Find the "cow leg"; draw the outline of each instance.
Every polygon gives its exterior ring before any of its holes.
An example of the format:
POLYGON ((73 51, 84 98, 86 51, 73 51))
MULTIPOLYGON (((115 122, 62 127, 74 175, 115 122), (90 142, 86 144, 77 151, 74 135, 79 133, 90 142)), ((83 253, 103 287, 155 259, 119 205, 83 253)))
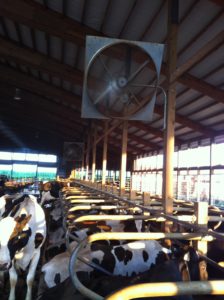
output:
POLYGON ((33 257, 30 264, 27 276, 27 281, 26 279, 27 285, 27 291, 25 300, 31 300, 32 298, 32 287, 35 275, 36 269, 40 256, 40 249, 37 249, 36 252, 33 257))
POLYGON ((12 264, 12 266, 9 271, 10 281, 10 289, 9 300, 15 300, 15 289, 17 281, 17 276, 18 278, 16 270, 14 266, 14 264, 12 264))
POLYGON ((3 285, 4 287, 4 280, 5 280, 4 276, 4 272, 0 271, 0 287, 1 289, 3 285))

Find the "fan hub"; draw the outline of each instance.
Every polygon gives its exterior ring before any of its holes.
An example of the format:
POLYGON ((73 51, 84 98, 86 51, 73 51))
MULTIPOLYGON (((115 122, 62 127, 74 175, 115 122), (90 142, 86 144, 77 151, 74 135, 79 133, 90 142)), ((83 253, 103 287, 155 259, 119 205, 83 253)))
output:
POLYGON ((124 88, 127 84, 128 80, 127 82, 127 78, 123 77, 119 77, 117 80, 117 86, 120 88, 124 88))

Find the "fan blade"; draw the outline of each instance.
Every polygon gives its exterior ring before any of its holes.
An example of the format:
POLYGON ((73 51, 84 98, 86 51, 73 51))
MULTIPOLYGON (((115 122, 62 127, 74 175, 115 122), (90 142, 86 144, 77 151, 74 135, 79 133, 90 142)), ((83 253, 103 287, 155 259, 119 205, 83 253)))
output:
POLYGON ((96 104, 102 100, 103 100, 103 99, 111 90, 112 89, 110 85, 109 85, 105 91, 100 95, 99 96, 94 102, 94 104, 96 104))
POLYGON ((103 66, 106 72, 110 78, 112 81, 113 79, 113 77, 109 70, 105 64, 102 58, 101 59, 101 55, 99 55, 98 58, 103 66))
POLYGON ((141 104, 138 100, 138 99, 131 90, 127 88, 128 91, 132 96, 137 104, 140 106, 141 104))
POLYGON ((130 75, 131 76, 127 79, 127 83, 128 83, 134 79, 137 75, 137 74, 141 72, 141 71, 150 61, 151 60, 146 60, 134 73, 130 75))
POLYGON ((157 84, 148 84, 150 85, 144 84, 130 84, 129 86, 137 87, 141 87, 154 88, 154 89, 158 87, 157 84))

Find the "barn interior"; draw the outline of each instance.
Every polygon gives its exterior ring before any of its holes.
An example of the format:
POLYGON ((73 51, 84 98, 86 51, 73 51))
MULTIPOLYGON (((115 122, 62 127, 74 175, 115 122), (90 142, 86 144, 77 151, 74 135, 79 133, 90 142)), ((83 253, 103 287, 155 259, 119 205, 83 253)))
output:
MULTIPOLYGON (((177 223, 180 236, 187 229, 191 239, 196 239, 195 247, 203 256, 207 256, 209 239, 223 242, 223 232, 222 227, 224 199, 223 187, 224 179, 224 64, 224 4, 222 0, 56 0, 9 0, 0 2, 0 139, 0 173, 6 192, 13 193, 17 191, 32 192, 41 198, 41 193, 52 189, 51 185, 44 187, 43 182, 57 179, 60 183, 60 199, 68 217, 72 203, 66 205, 68 189, 77 205, 82 197, 91 204, 89 209, 103 199, 112 206, 111 201, 117 203, 130 214, 129 208, 134 207, 142 212, 143 220, 149 214, 157 226, 162 224, 159 233, 167 234, 166 239, 173 239, 171 226, 177 223), (218 233, 214 225, 210 228, 209 222, 218 222, 218 233), (97 200, 91 203, 88 199, 97 200)), ((213 283, 206 281, 205 287, 190 285, 190 292, 199 290, 208 294, 214 291, 224 296, 223 281, 213 283)), ((205 261, 218 269, 223 280, 222 256, 210 263, 215 257, 214 253, 205 261)), ((137 288, 112 297, 140 297, 137 288)), ((94 294, 84 296, 93 299, 103 299, 94 294)), ((66 220, 66 231, 72 228, 70 221, 66 220)), ((153 239, 148 232, 142 239, 153 239)), ((84 289, 75 279, 74 286, 84 289)), ((152 291, 148 285, 147 298, 152 291)), ((133 240, 133 236, 122 238, 133 240)))

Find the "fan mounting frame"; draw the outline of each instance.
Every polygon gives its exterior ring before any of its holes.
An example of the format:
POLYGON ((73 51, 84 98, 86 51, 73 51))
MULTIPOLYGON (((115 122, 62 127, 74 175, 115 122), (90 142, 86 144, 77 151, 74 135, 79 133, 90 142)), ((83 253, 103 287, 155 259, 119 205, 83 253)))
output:
MULTIPOLYGON (((89 95, 88 88, 88 77, 89 71, 94 61, 100 53, 104 51, 110 47, 123 44, 132 47, 137 47, 148 55, 150 59, 153 63, 155 68, 156 78, 156 82, 159 83, 159 76, 161 68, 163 54, 164 50, 164 46, 163 44, 125 40, 121 39, 108 38, 95 36, 87 36, 86 39, 85 65, 85 69, 82 100, 81 118, 107 119, 111 119, 111 118, 127 120, 133 120, 150 121, 153 116, 153 112, 156 99, 157 87, 155 84, 155 89, 151 98, 147 103, 136 112, 131 115, 124 116, 120 117, 113 116, 109 116, 103 113, 97 109, 96 104, 92 100, 89 95)), ((126 77, 120 76, 113 84, 113 88, 121 89, 125 87, 128 83, 126 77)), ((124 96, 123 101, 126 101, 124 96)))

